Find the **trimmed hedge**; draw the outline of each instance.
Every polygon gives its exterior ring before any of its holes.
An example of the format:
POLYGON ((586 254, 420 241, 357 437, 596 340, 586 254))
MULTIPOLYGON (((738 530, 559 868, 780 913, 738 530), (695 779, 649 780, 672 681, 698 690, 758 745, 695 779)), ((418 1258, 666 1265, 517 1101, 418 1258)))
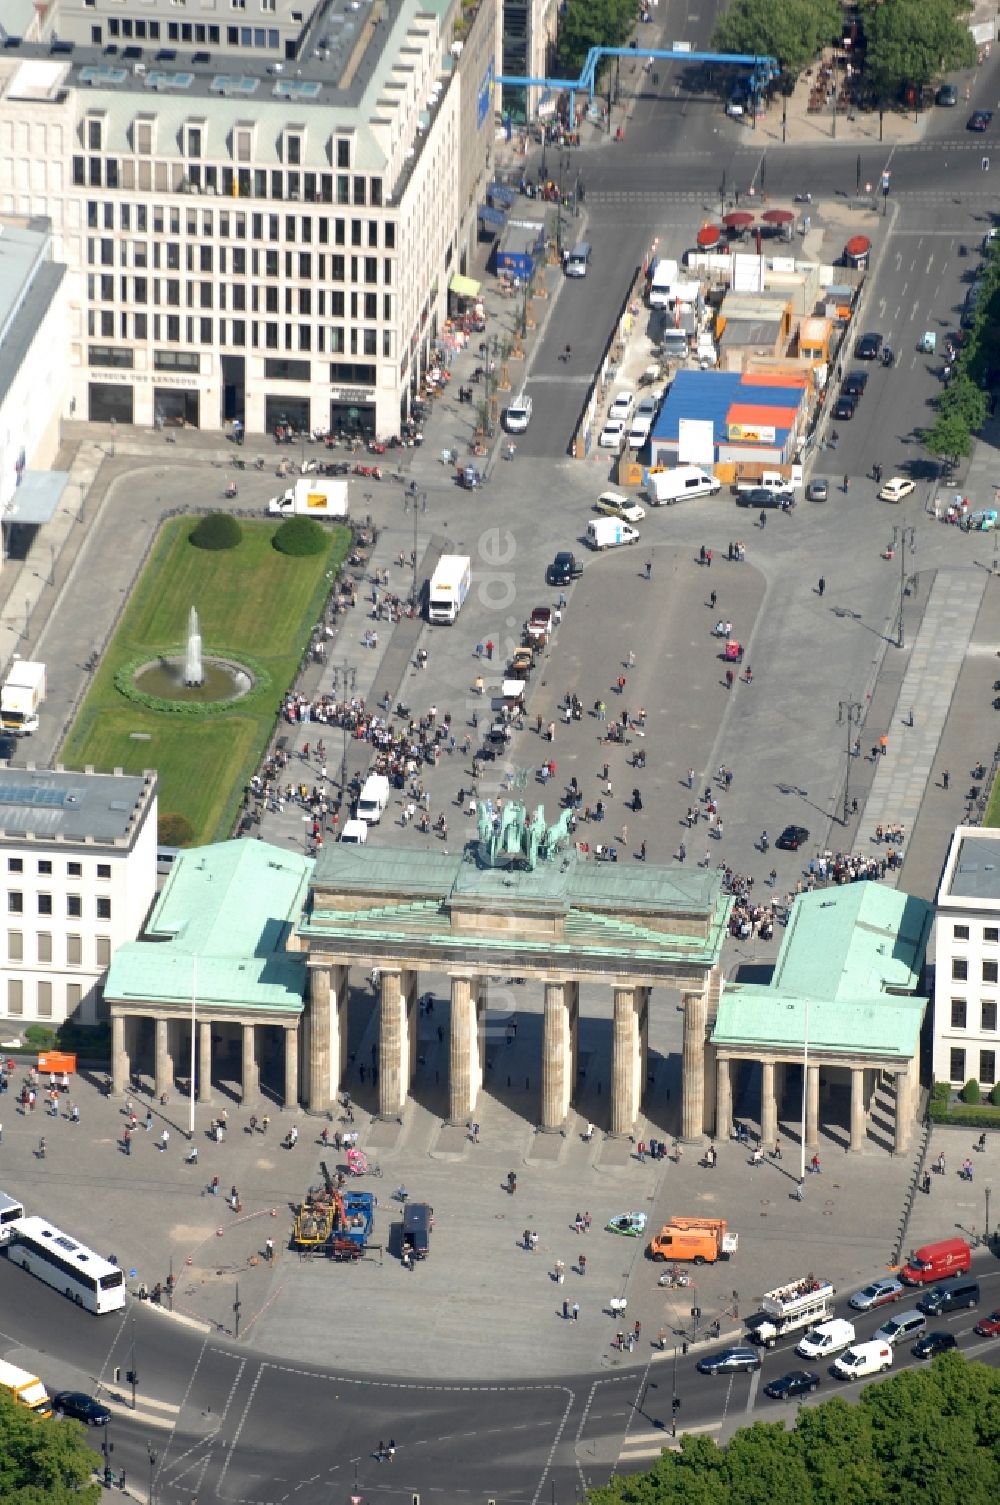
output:
POLYGON ((223 701, 177 701, 148 694, 136 685, 134 677, 137 672, 158 658, 184 659, 185 645, 174 645, 167 648, 144 654, 121 665, 114 675, 114 687, 125 698, 150 710, 190 717, 218 716, 228 711, 254 706, 264 691, 270 692, 271 677, 261 664, 244 653, 213 648, 204 656, 208 659, 220 661, 246 670, 254 682, 246 695, 223 701))
POLYGON ((967 1127, 1000 1131, 1000 1109, 984 1105, 977 1107, 963 1105, 952 1107, 933 1098, 929 1106, 929 1117, 933 1123, 948 1126, 967 1127))
POLYGON ((977 1105, 982 1101, 982 1096, 978 1080, 973 1078, 966 1082, 959 1095, 962 1101, 968 1105, 977 1105))
POLYGON ((275 531, 272 542, 276 550, 290 556, 301 557, 321 554, 330 546, 327 532, 315 519, 304 517, 292 517, 281 524, 275 531))
POLYGON ((210 551, 222 551, 237 548, 242 541, 243 533, 238 520, 229 513, 221 512, 207 514, 198 522, 189 535, 189 541, 193 546, 210 551))

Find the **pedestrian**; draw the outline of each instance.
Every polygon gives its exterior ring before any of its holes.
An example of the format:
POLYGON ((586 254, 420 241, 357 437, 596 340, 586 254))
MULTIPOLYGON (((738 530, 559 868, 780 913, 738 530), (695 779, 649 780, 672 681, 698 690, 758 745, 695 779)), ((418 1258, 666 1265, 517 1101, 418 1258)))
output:
POLYGON ((687 786, 690 790, 693 788, 695 777, 695 772, 694 768, 689 768, 687 775, 687 786))
POLYGON ((574 1302, 572 1308, 573 1321, 579 1321, 580 1306, 578 1302, 574 1302))
POLYGON ((679 845, 678 850, 678 861, 682 863, 685 861, 687 853, 686 845, 684 841, 682 840, 679 845))
POLYGON ((638 851, 638 860, 645 862, 646 860, 646 843, 644 839, 640 844, 638 851))
POLYGON ((644 1164, 646 1155, 646 1146, 644 1141, 640 1140, 637 1146, 637 1157, 640 1164, 644 1164))
POLYGON ((733 670, 730 668, 726 670, 725 677, 725 681, 727 689, 732 689, 735 679, 735 675, 733 670))
POLYGON ((123 1143, 124 1151, 127 1156, 131 1156, 131 1130, 127 1124, 123 1131, 123 1143))
POLYGON ((981 170, 988 173, 990 165, 990 157, 983 155, 981 162, 981 170))
POLYGON ((153 1127, 153 1118, 151 1110, 147 1110, 144 1123, 144 1127, 147 1132, 151 1131, 153 1127))
POLYGON ((486 653, 488 661, 492 661, 494 649, 494 644, 491 638, 486 643, 486 653))
POLYGON ((821 576, 818 582, 818 595, 822 598, 825 592, 826 583, 825 578, 821 576))
POLYGON ((229 1200, 229 1205, 234 1212, 238 1211, 240 1205, 237 1187, 234 1184, 231 1189, 229 1200))
POLYGON ((586 1255, 581 1253, 578 1258, 578 1270, 581 1277, 586 1275, 587 1259, 586 1255))
POLYGON ((709 595, 709 603, 710 609, 714 610, 717 602, 717 592, 713 589, 709 595))
POLYGON ((949 770, 945 769, 942 775, 942 786, 945 791, 949 790, 950 782, 950 774, 949 770))
POLYGON ((273 1263, 274 1259, 274 1238, 268 1237, 265 1242, 265 1257, 268 1263, 273 1263))
POLYGON ((569 1320, 570 1308, 568 1298, 563 1300, 562 1309, 562 1313, 564 1320, 569 1320))
POLYGON ((164 1128, 160 1136, 159 1147, 162 1153, 166 1151, 170 1137, 168 1128, 164 1128))
POLYGON ((589 1210, 584 1212, 584 1232, 589 1233, 592 1223, 592 1215, 589 1210))
POLYGON ((210 1183, 208 1189, 210 1194, 215 1195, 219 1195, 220 1183, 218 1175, 214 1175, 210 1183))
POLYGON ((782 1159, 782 1155, 780 1139, 776 1139, 774 1149, 772 1153, 772 1158, 780 1161, 782 1159))
MULTIPOLYGON (((124 1492, 126 1487, 126 1471, 124 1467, 119 1470, 118 1486, 120 1491, 124 1492)), ((238 442, 242 442, 242 438, 241 440, 238 442)))
POLYGON ((709 569, 712 563, 713 553, 712 549, 708 548, 705 553, 705 559, 706 565, 709 569))
POLYGON ((820 1159, 818 1153, 815 1152, 810 1162, 810 1168, 813 1174, 817 1174, 821 1173, 821 1168, 820 1159))
POLYGON ((269 1124, 269 1116, 265 1114, 261 1120, 261 1132, 266 1134, 269 1124))
POLYGON ((38 1154, 39 1158, 44 1159, 46 1156, 46 1140, 44 1136, 39 1139, 38 1154))
POLYGON ((646 561, 645 568, 645 577, 648 582, 651 578, 653 560, 651 558, 646 561))
POLYGON ((767 519, 766 512, 762 509, 759 515, 759 525, 761 529, 766 528, 767 519))

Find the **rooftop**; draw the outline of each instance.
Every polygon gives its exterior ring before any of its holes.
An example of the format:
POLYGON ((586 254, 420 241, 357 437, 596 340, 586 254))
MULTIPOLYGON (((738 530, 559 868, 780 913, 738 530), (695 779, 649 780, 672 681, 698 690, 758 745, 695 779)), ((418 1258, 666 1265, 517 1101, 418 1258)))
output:
POLYGON ((939 895, 939 902, 952 898, 980 901, 987 904, 1000 904, 1000 829, 994 832, 963 827, 956 831, 939 895))
POLYGON ((156 793, 156 771, 133 775, 8 767, 0 767, 0 840, 19 842, 29 837, 42 841, 117 843, 128 845, 137 832, 141 813, 156 793))
POLYGON ((193 995, 197 1003, 299 1013, 306 986, 305 957, 286 952, 285 945, 304 902, 312 866, 311 860, 259 841, 241 840, 214 844, 178 854, 142 939, 117 948, 104 992, 113 1003, 137 999, 190 1004, 193 995))

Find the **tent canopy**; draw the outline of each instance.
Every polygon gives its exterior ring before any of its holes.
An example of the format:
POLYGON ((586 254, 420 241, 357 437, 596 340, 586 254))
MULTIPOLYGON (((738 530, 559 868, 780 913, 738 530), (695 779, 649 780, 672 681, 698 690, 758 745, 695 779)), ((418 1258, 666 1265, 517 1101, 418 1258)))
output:
POLYGON ((475 298, 480 294, 481 284, 473 279, 456 273, 452 278, 449 285, 450 291, 457 296, 464 298, 475 298))

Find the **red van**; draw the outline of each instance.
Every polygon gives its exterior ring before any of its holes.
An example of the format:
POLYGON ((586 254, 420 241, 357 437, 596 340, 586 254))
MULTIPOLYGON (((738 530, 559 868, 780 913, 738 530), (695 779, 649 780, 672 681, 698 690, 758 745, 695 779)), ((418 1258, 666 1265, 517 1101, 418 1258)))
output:
POLYGON ((966 1241, 958 1237, 954 1237, 926 1245, 912 1252, 907 1262, 899 1273, 901 1279, 909 1285, 922 1285, 947 1277, 967 1273, 971 1265, 971 1248, 966 1241))

